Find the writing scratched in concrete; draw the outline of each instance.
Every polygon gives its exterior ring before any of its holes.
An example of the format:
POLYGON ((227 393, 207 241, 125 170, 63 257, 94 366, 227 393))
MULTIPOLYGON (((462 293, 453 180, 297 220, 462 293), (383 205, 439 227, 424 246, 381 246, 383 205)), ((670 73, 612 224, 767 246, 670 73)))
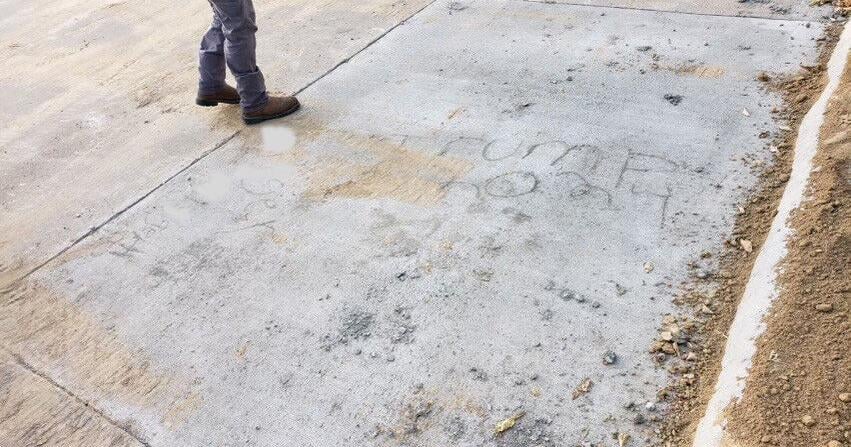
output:
POLYGON ((477 180, 469 179, 445 182, 444 189, 472 192, 476 200, 516 198, 534 193, 542 193, 567 199, 583 205, 606 210, 616 210, 624 208, 653 207, 658 215, 659 225, 664 227, 673 194, 671 177, 681 171, 682 165, 663 156, 632 149, 611 149, 585 143, 573 143, 558 139, 546 139, 531 141, 459 136, 447 142, 437 154, 441 156, 459 156, 482 159, 486 163, 480 167, 487 170, 496 165, 505 165, 505 172, 477 180))

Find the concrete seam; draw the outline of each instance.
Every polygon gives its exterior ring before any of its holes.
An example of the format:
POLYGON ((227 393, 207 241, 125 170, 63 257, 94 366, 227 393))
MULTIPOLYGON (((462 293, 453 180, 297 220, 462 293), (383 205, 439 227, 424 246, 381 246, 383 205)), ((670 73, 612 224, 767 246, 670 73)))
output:
POLYGON ((406 23, 420 13, 435 3, 438 0, 431 0, 431 1, 382 33, 373 39, 364 46, 349 56, 345 58, 324 73, 317 77, 301 88, 293 93, 293 95, 298 95, 329 75, 343 65, 349 62, 355 57, 372 46, 397 28, 406 23))
POLYGON ((811 23, 823 23, 817 20, 805 19, 794 19, 778 17, 770 17, 751 15, 734 15, 715 13, 705 13, 684 11, 664 10, 636 7, 609 5, 595 5, 549 0, 519 0, 523 2, 543 4, 556 6, 558 5, 605 9, 625 10, 651 12, 686 15, 711 17, 730 18, 771 20, 773 21, 811 23))
POLYGON ((1 348, 11 356, 19 367, 45 381, 91 411, 111 425, 118 429, 145 447, 152 447, 151 444, 145 441, 128 427, 119 423, 71 391, 37 369, 25 361, 22 357, 10 351, 7 347, 1 348))

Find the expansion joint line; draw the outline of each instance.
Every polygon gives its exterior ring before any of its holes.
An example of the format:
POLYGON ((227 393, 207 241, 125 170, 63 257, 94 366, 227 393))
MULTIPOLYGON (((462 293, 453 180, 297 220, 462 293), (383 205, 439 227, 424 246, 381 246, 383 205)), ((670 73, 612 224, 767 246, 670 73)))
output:
POLYGON ((4 351, 13 359, 18 366, 29 373, 34 375, 47 382, 54 388, 60 390, 61 392, 92 412, 112 426, 121 431, 144 447, 152 447, 149 443, 145 441, 129 427, 116 421, 68 389, 34 367, 24 360, 22 357, 5 347, 0 347, 4 351))

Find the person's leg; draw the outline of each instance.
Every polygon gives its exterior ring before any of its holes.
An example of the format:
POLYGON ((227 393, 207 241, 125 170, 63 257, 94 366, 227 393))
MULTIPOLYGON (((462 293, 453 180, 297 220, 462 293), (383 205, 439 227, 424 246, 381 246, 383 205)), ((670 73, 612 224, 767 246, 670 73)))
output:
POLYGON ((211 94, 216 92, 225 86, 226 74, 226 66, 224 50, 225 38, 222 29, 222 25, 214 9, 214 19, 209 29, 202 39, 199 52, 199 71, 200 75, 199 86, 199 94, 211 94))
POLYGON ((263 76, 256 64, 255 50, 256 46, 255 34, 257 30, 253 5, 251 0, 210 0, 217 16, 221 23, 224 40, 224 53, 227 66, 233 74, 237 82, 237 89, 240 95, 240 104, 245 112, 261 110, 268 100, 263 76))

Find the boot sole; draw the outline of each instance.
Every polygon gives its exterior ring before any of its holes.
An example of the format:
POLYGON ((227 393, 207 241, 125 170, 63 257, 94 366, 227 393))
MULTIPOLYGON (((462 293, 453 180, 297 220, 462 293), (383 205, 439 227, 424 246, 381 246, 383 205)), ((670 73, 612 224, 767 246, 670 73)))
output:
POLYGON ((217 106, 219 103, 228 104, 239 104, 239 100, 213 100, 198 98, 196 98, 195 103, 200 106, 207 107, 217 106))
POLYGON ((301 105, 297 104, 291 108, 273 115, 268 115, 260 117, 247 117, 243 115, 243 121, 248 125, 257 124, 269 120, 280 118, 291 114, 295 112, 300 109, 301 105))

